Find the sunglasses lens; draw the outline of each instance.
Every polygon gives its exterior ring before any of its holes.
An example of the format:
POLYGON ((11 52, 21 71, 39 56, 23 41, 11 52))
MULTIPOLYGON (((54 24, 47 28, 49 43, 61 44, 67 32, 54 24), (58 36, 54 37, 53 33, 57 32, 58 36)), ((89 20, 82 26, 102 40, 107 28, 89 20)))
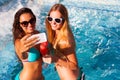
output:
POLYGON ((21 25, 25 27, 27 27, 29 23, 32 25, 34 25, 36 21, 35 18, 31 18, 33 19, 30 19, 30 21, 26 21, 20 22, 21 25))
POLYGON ((49 16, 47 17, 48 21, 52 21, 53 20, 57 23, 61 23, 63 19, 64 18, 53 18, 49 16))
POLYGON ((28 22, 32 25, 36 23, 34 22, 36 22, 34 18, 33 18, 28 22))
POLYGON ((46 18, 49 20, 47 21, 52 21, 52 18, 50 17, 46 18))
POLYGON ((22 26, 27 27, 29 22, 25 21, 21 23, 22 26))
POLYGON ((56 22, 59 23, 62 21, 59 19, 55 19, 56 22))

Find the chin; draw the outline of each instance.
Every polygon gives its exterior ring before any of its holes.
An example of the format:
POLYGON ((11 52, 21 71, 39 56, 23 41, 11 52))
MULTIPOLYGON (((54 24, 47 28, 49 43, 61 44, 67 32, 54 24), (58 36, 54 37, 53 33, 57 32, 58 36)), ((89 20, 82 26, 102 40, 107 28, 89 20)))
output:
POLYGON ((27 32, 34 32, 36 30, 32 29, 27 32))
POLYGON ((57 30, 57 28, 52 27, 52 30, 57 30))
POLYGON ((26 32, 29 34, 33 33, 35 31, 28 31, 30 32, 26 32))

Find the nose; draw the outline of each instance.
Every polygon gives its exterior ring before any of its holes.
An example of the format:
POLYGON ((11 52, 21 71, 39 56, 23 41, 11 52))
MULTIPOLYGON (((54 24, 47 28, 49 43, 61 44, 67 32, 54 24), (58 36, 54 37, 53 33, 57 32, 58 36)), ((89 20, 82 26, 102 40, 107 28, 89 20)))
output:
POLYGON ((28 26, 33 26, 33 23, 32 25, 29 21, 28 26))
POLYGON ((53 19, 51 22, 52 24, 56 24, 56 23, 53 19))

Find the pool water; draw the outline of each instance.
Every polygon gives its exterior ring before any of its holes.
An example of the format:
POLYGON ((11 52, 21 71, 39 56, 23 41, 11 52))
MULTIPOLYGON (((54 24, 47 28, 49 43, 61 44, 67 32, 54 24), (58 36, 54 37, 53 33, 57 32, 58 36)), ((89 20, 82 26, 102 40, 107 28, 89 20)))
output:
MULTIPOLYGON (((45 27, 44 21, 48 11, 53 4, 58 2, 63 4, 67 7, 69 14, 70 25, 74 35, 76 42, 76 54, 78 61, 80 67, 83 67, 83 70, 86 76, 86 80, 120 80, 120 8, 119 10, 120 5, 118 4, 120 0, 114 0, 116 1, 109 0, 105 3, 106 0, 100 0, 97 2, 94 0, 91 1, 87 0, 48 0, 50 1, 44 0, 4 0, 0 0, 0 28, 0 76, 0 80, 13 80, 13 79, 18 72, 22 69, 21 64, 18 60, 15 54, 12 36, 12 33, 11 28, 12 30, 13 17, 16 11, 20 8, 24 6, 26 6, 32 9, 35 14, 37 18, 37 29, 44 32, 45 31, 45 27)), ((54 68, 53 64, 48 65, 47 68, 44 63, 43 66, 43 76, 44 74, 46 80, 59 80, 59 77, 57 73, 54 68)))

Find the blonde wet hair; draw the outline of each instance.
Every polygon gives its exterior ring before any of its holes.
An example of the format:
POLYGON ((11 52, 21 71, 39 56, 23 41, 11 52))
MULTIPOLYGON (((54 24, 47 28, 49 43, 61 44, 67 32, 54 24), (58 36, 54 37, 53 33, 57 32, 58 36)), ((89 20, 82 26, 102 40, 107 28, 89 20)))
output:
POLYGON ((55 31, 53 31, 50 24, 47 19, 45 21, 47 34, 48 36, 48 40, 50 44, 55 48, 53 49, 57 49, 57 51, 62 51, 59 49, 72 47, 74 51, 75 47, 75 44, 74 37, 71 30, 69 25, 68 12, 65 6, 61 4, 55 4, 55 6, 54 4, 48 13, 47 17, 48 16, 49 16, 52 11, 59 11, 60 12, 62 16, 61 16, 63 19, 62 25, 63 24, 61 28, 60 27, 60 31, 58 35, 57 34, 57 38, 54 43, 55 33, 55 31), (62 41, 64 41, 63 45, 64 43, 64 46, 59 43, 62 41))

